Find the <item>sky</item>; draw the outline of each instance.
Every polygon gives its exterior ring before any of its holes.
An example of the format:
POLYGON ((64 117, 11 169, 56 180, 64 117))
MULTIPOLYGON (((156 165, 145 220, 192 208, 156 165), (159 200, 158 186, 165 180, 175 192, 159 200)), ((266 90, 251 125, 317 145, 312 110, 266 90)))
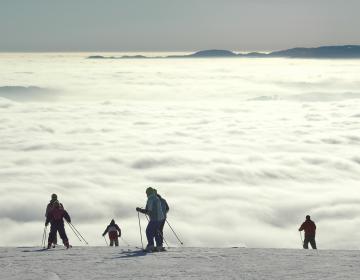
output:
POLYGON ((0 52, 83 51, 190 51, 214 48, 237 50, 276 50, 298 46, 310 47, 323 45, 360 44, 360 18, 358 14, 360 4, 359 0, 204 0, 94 0, 66 0, 60 1, 38 0, 0 0, 0 52))

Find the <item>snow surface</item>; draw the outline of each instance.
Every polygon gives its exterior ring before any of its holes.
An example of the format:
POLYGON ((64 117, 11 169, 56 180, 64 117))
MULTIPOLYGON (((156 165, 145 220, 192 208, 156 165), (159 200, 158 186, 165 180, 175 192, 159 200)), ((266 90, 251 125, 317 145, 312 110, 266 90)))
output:
POLYGON ((360 257, 360 251, 342 251, 326 250, 322 251, 282 249, 216 248, 171 248, 166 252, 147 254, 136 248, 86 247, 75 247, 67 251, 61 247, 47 251, 38 251, 39 248, 33 247, 3 248, 0 251, 0 280, 63 280, 84 279, 88 280, 125 279, 238 279, 246 280, 255 279, 359 279, 360 271, 359 261, 360 257))

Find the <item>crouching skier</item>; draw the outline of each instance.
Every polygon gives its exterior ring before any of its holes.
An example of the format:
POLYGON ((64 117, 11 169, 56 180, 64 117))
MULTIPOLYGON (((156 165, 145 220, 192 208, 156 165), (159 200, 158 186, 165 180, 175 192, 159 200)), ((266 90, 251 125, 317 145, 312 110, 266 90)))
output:
POLYGON ((110 223, 107 227, 102 235, 105 236, 107 232, 109 237, 110 242, 110 246, 113 246, 115 243, 115 246, 119 246, 119 239, 117 238, 121 237, 121 230, 117 224, 115 222, 113 218, 110 223))
POLYGON ((53 243, 57 233, 58 231, 60 236, 63 241, 63 243, 67 249, 71 247, 71 245, 70 245, 65 231, 63 218, 64 219, 69 223, 71 223, 71 219, 69 215, 66 210, 63 209, 58 201, 53 202, 53 209, 52 209, 48 212, 45 224, 46 227, 49 223, 51 224, 50 231, 48 239, 48 249, 52 248, 51 247, 52 242, 53 243))
POLYGON ((162 239, 158 233, 160 229, 160 224, 163 219, 164 221, 164 215, 162 211, 160 199, 158 198, 154 189, 150 187, 146 189, 147 201, 145 209, 137 207, 136 210, 149 216, 149 222, 146 229, 146 234, 148 243, 145 250, 148 252, 161 251, 163 247, 162 239), (156 242, 157 248, 154 247, 154 237, 156 242))

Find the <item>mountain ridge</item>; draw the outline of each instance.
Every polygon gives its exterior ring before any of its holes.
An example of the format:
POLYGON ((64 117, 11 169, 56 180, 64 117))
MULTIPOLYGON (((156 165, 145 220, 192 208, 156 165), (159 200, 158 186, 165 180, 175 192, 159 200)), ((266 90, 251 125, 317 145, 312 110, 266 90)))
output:
POLYGON ((93 55, 86 58, 91 59, 145 59, 168 58, 233 58, 237 57, 242 58, 299 58, 322 59, 360 59, 360 45, 337 45, 335 46, 323 46, 310 48, 298 47, 267 53, 261 52, 237 53, 233 51, 220 49, 215 49, 201 50, 190 54, 182 55, 173 55, 152 57, 141 55, 126 55, 118 57, 110 56, 93 55))

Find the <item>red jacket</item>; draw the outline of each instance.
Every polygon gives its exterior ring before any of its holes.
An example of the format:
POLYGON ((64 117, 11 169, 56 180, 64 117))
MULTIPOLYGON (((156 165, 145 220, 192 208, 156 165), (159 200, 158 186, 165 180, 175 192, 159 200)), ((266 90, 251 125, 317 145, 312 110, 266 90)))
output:
POLYGON ((306 236, 315 236, 316 232, 316 227, 315 223, 311 220, 306 220, 301 226, 299 229, 299 231, 305 230, 304 231, 306 236))

